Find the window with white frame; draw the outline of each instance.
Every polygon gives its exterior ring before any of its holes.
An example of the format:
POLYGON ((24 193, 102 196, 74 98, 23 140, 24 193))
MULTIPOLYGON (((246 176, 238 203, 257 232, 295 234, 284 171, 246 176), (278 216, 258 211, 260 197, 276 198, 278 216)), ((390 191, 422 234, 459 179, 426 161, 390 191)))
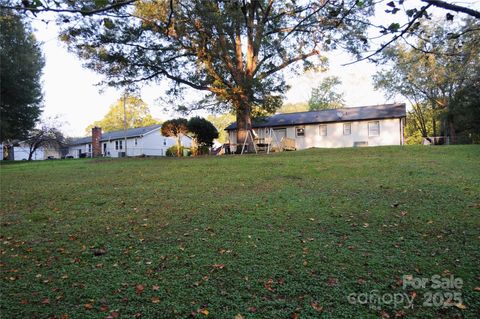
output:
POLYGON ((297 137, 301 137, 305 136, 305 127, 303 126, 298 126, 300 127, 296 127, 296 135, 297 137))
POLYGON ((119 142, 119 149, 122 150, 123 148, 123 142, 121 139, 119 142))
POLYGON ((166 139, 164 137, 163 142, 164 147, 167 143, 166 144, 166 139))
POLYGON ((118 150, 119 148, 119 141, 117 141, 119 140, 115 141, 115 150, 118 150))
POLYGON ((88 144, 88 153, 91 153, 92 151, 92 144, 88 144))
POLYGON ((135 138, 134 143, 134 144, 136 147, 138 143, 137 138, 135 138))
POLYGON ((380 134, 380 128, 379 121, 370 121, 372 122, 368 122, 368 135, 371 136, 379 136, 380 134))
POLYGON ((319 135, 322 136, 327 136, 328 132, 327 134, 327 125, 325 124, 321 124, 323 125, 319 125, 319 135))
POLYGON ((351 123, 344 123, 343 126, 343 135, 351 135, 351 123))

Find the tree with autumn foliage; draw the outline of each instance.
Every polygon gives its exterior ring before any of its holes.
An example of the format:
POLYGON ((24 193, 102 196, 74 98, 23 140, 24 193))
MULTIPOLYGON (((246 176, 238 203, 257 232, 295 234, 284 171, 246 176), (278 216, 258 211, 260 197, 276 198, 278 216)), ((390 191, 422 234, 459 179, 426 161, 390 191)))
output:
POLYGON ((241 144, 251 126, 251 117, 254 110, 273 112, 282 105, 283 95, 288 88, 283 77, 284 71, 298 72, 324 65, 325 59, 321 56, 325 51, 340 47, 357 54, 366 48, 365 31, 367 26, 364 22, 373 12, 373 0, 317 1, 276 1, 272 0, 230 1, 165 1, 139 0, 128 6, 117 8, 105 15, 97 14, 88 19, 68 23, 68 19, 64 20, 61 39, 86 62, 86 66, 106 76, 106 85, 121 86, 171 79, 172 86, 169 92, 177 96, 184 96, 186 87, 205 92, 202 100, 193 107, 210 108, 234 111, 238 125, 238 140, 241 144))
MULTIPOLYGON (((184 96, 186 87, 206 93, 200 103, 193 103, 186 109, 211 108, 218 110, 229 110, 236 114, 238 132, 237 141, 242 144, 251 128, 251 114, 271 113, 280 107, 283 96, 287 89, 283 76, 286 71, 297 72, 318 66, 325 62, 321 57, 323 52, 333 49, 342 49, 359 55, 365 52, 369 45, 366 29, 373 25, 368 21, 379 1, 369 0, 288 1, 270 0, 232 0, 226 1, 196 0, 52 1, 32 1, 12 0, 2 7, 38 13, 43 11, 66 13, 59 20, 63 29, 61 39, 86 62, 86 66, 104 75, 106 79, 105 84, 116 86, 128 86, 140 83, 157 82, 166 79, 171 81, 172 86, 169 92, 174 96, 184 96)), ((423 6, 406 10, 407 22, 402 25, 394 20, 389 26, 378 26, 384 35, 393 34, 393 38, 371 54, 377 54, 390 44, 415 31, 419 19, 429 16, 429 10, 436 7, 477 17, 477 11, 443 1, 422 0, 423 6)), ((396 14, 403 5, 404 0, 395 0, 387 3, 387 11, 396 14)))
POLYGON ((158 124, 161 122, 153 118, 147 104, 142 99, 137 96, 130 95, 121 98, 111 105, 108 112, 102 120, 96 121, 87 127, 86 130, 87 134, 91 134, 92 127, 99 127, 106 132, 120 130, 124 129, 124 112, 126 117, 126 129, 141 127, 158 124), (125 109, 123 108, 125 103, 125 109))
POLYGON ((181 138, 187 135, 188 131, 188 121, 183 118, 177 118, 175 119, 167 120, 162 124, 161 131, 162 135, 168 137, 172 137, 176 138, 176 145, 177 157, 182 156, 182 149, 181 138))

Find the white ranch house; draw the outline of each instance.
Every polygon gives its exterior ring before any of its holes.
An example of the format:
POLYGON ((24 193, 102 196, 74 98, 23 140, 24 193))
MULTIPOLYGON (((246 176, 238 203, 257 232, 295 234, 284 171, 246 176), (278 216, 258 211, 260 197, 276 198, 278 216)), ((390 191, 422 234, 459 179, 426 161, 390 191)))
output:
MULTIPOLYGON (((27 160, 29 156, 30 148, 28 144, 22 141, 14 143, 11 147, 1 144, 0 145, 0 160, 5 160, 4 156, 8 154, 8 153, 4 153, 4 147, 9 147, 10 154, 8 155, 6 159, 11 160, 20 161, 27 160)), ((61 157, 61 149, 57 148, 47 147, 42 146, 33 152, 32 156, 32 160, 45 160, 49 158, 55 158, 57 159, 61 157)))
MULTIPOLYGON (((99 148, 98 154, 107 157, 138 156, 142 155, 151 156, 165 156, 168 148, 176 145, 176 138, 162 136, 160 131, 161 125, 153 125, 145 127, 124 130, 102 133, 100 128, 96 128, 92 129, 92 136, 74 140, 69 146, 67 155, 75 158, 84 157, 93 157, 95 145, 95 136, 98 136, 99 148), (125 147, 125 135, 126 136, 126 149, 125 147), (125 149, 128 151, 125 155, 125 149)), ((191 138, 184 135, 181 139, 183 147, 191 147, 191 138)))
MULTIPOLYGON (((406 115, 406 109, 405 104, 386 104, 380 105, 334 109, 304 112, 278 114, 268 117, 252 121, 253 134, 255 142, 259 144, 270 143, 274 146, 277 141, 281 142, 287 140, 298 150, 315 147, 320 148, 331 148, 365 146, 404 145, 404 130, 406 115)), ((237 144, 237 123, 233 123, 225 129, 229 133, 230 149, 234 152, 243 145, 237 144)))

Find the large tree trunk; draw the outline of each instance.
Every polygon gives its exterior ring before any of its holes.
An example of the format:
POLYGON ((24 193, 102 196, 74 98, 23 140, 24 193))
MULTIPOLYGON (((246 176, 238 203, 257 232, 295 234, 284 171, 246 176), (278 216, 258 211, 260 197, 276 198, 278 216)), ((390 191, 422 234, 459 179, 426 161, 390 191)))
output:
POLYGON ((452 144, 456 144, 456 133, 454 125, 453 119, 449 119, 447 123, 448 123, 449 137, 449 143, 452 144))
POLYGON ((246 140, 245 150, 248 152, 252 152, 254 149, 253 145, 253 141, 248 135, 248 131, 252 131, 251 114, 251 105, 245 101, 241 103, 240 102, 236 110, 237 132, 237 148, 236 152, 240 153, 246 140))
POLYGON ((180 157, 184 154, 181 154, 181 146, 182 148, 181 141, 181 137, 180 135, 181 134, 177 135, 177 157, 180 157))

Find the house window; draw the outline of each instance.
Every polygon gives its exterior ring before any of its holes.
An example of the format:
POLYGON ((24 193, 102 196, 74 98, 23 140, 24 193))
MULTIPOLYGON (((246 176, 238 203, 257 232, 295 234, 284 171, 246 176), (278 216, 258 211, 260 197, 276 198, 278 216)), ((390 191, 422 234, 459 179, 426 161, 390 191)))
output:
POLYGON ((118 150, 119 148, 119 141, 117 141, 119 140, 115 141, 115 150, 118 150))
POLYGON ((379 136, 380 134, 380 128, 379 121, 371 121, 373 122, 368 122, 368 135, 371 136, 379 136))
POLYGON ((163 142, 164 147, 167 143, 166 144, 166 139, 164 137, 163 142))
POLYGON ((303 126, 301 127, 296 127, 296 135, 297 137, 301 137, 305 136, 305 127, 303 126))
POLYGON ((92 151, 92 145, 90 144, 88 144, 88 153, 91 153, 92 151))
POLYGON ((121 139, 119 142, 119 149, 122 150, 123 148, 123 142, 121 139))
POLYGON ((107 143, 104 143, 103 146, 103 154, 106 155, 107 151, 107 143))
POLYGON ((351 123, 344 123, 343 126, 343 135, 351 135, 351 123))
POLYGON ((327 125, 319 125, 319 135, 322 136, 327 136, 327 125))
POLYGON ((134 143, 136 147, 137 145, 137 138, 135 138, 134 143))

